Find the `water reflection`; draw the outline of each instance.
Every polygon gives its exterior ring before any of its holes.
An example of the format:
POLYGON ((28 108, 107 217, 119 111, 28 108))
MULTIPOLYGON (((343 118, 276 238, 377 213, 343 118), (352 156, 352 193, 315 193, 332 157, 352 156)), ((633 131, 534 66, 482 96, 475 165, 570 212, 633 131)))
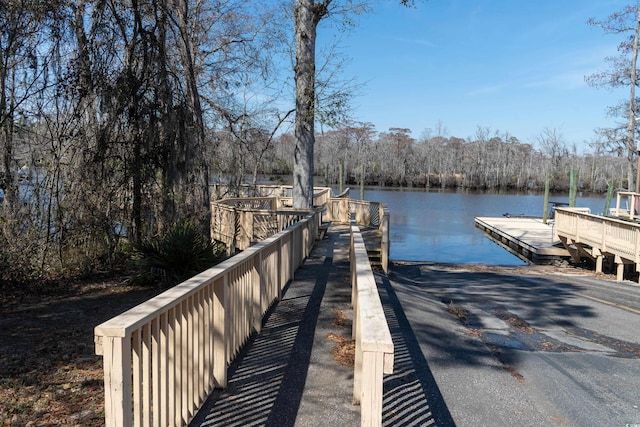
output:
MULTIPOLYGON (((481 263, 510 266, 523 265, 523 261, 490 241, 483 233, 474 227, 474 218, 478 216, 527 215, 542 216, 543 202, 543 194, 456 192, 377 188, 367 188, 364 195, 366 200, 387 203, 391 212, 391 258, 395 260, 440 262, 445 263, 481 263)), ((604 207, 604 197, 584 197, 577 198, 577 206, 589 207, 593 213, 601 213, 604 207)), ((551 196, 549 200, 568 203, 568 195, 551 196)), ((350 197, 359 199, 359 191, 352 191, 350 197)))

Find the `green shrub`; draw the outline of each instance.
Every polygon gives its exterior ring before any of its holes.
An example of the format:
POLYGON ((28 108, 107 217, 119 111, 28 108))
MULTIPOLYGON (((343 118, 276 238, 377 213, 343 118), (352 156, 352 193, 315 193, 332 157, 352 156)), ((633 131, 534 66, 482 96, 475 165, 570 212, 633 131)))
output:
POLYGON ((209 238, 193 223, 185 222, 177 225, 162 236, 146 240, 141 244, 135 247, 136 260, 142 272, 140 279, 144 282, 164 285, 177 283, 203 271, 208 268, 220 262, 224 256, 224 249, 221 244, 211 242, 209 238))

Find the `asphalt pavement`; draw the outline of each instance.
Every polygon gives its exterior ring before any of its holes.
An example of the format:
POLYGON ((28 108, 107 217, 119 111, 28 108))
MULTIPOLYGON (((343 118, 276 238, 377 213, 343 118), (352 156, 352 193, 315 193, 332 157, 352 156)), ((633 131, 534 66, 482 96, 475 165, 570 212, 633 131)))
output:
POLYGON ((640 303, 640 289, 637 284, 607 280, 577 274, 554 274, 531 267, 515 269, 489 268, 463 268, 414 263, 394 266, 390 275, 391 282, 454 422, 458 426, 630 426, 640 425, 640 303))

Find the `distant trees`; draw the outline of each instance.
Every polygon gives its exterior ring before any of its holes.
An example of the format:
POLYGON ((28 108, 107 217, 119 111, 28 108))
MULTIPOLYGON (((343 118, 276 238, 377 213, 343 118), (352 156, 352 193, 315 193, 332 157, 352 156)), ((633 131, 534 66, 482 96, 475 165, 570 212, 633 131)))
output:
MULTIPOLYGON (((446 188, 462 188, 484 190, 540 190, 544 188, 546 170, 552 171, 551 188, 556 191, 566 191, 569 187, 569 172, 573 168, 579 172, 581 190, 603 192, 610 183, 619 188, 626 186, 625 158, 604 152, 602 144, 593 144, 594 152, 580 155, 569 149, 558 129, 544 129, 537 138, 537 149, 532 144, 522 142, 510 134, 479 127, 475 136, 465 139, 447 135, 444 125, 436 132, 427 129, 419 139, 412 138, 408 129, 393 128, 386 132, 377 132, 370 123, 352 123, 346 126, 316 135, 315 168, 325 182, 339 186, 343 183, 354 187, 363 182, 368 185, 446 188)), ((291 143, 292 136, 286 133, 274 141, 273 151, 282 150, 291 143)), ((265 170, 270 170, 269 164, 265 163, 265 170)))

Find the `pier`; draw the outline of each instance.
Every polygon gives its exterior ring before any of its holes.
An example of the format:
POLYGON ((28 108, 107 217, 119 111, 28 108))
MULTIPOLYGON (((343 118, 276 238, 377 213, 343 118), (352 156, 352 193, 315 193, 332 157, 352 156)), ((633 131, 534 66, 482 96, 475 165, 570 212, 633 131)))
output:
POLYGON ((554 231, 553 223, 544 224, 541 218, 523 217, 475 217, 475 226, 484 232, 492 241, 526 262, 538 264, 547 264, 557 260, 569 258, 570 254, 554 231))
POLYGON ((623 281, 626 272, 637 279, 640 271, 640 223, 633 207, 638 205, 640 194, 631 192, 619 192, 615 208, 610 209, 609 216, 591 214, 587 208, 574 208, 556 207, 554 220, 546 224, 540 218, 522 217, 475 217, 475 226, 480 229, 494 242, 525 261, 537 264, 547 264, 559 259, 570 259, 576 264, 580 264, 584 258, 594 262, 596 273, 602 273, 604 264, 616 270, 616 280, 623 281), (626 209, 621 207, 621 198, 629 198, 626 209))
POLYGON ((381 426, 383 422, 383 403, 389 396, 383 389, 384 377, 394 373, 394 345, 379 294, 372 264, 379 264, 383 273, 388 269, 389 211, 383 204, 341 197, 329 198, 330 188, 316 188, 313 209, 303 210, 290 208, 289 188, 267 186, 268 194, 257 194, 253 197, 227 198, 212 202, 212 238, 225 243, 235 254, 224 261, 169 289, 157 296, 95 327, 96 354, 104 356, 105 427, 163 426, 246 425, 289 425, 294 420, 310 419, 302 425, 354 425, 359 417, 361 426, 381 426), (319 348, 312 343, 324 341, 331 318, 336 310, 351 314, 340 321, 348 325, 346 342, 351 343, 353 363, 351 369, 331 369, 316 377, 311 374, 327 365, 333 358, 326 342, 319 348), (258 371, 250 373, 244 412, 235 423, 225 424, 240 413, 238 403, 239 379, 231 365, 255 356, 260 359, 258 371), (312 402, 318 398, 337 402, 324 407, 335 421, 327 423, 329 416, 320 415, 312 402), (263 336, 274 349, 265 353, 263 343, 253 352, 249 351, 257 335, 263 336), (220 390, 226 390, 226 397, 213 406, 210 397, 220 390), (343 378, 341 394, 334 395, 336 378, 343 378), (254 393, 264 385, 265 394, 254 393), (335 304, 338 298, 342 303, 342 308, 335 304))

